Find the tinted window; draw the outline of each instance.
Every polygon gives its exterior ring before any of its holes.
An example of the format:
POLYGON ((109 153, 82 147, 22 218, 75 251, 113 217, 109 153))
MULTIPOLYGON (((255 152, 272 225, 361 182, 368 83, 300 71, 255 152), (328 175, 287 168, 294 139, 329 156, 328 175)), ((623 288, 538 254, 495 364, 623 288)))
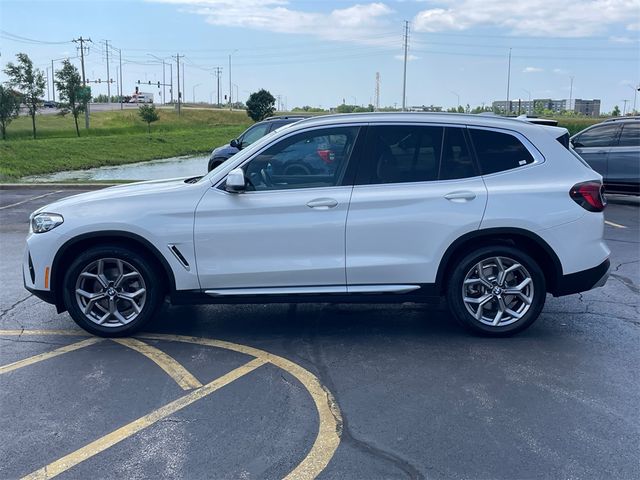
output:
POLYGON ((367 164, 359 183, 375 184, 429 181, 437 179, 442 142, 443 127, 389 126, 374 126, 369 128, 369 133, 367 139, 367 164))
POLYGON ((252 127, 242 136, 241 144, 244 149, 265 135, 268 131, 269 127, 269 123, 262 123, 264 124, 259 124, 252 127))
POLYGON ((619 146, 631 146, 640 147, 640 122, 636 122, 632 123, 624 123, 619 142, 619 146))
POLYGON ((445 128, 439 178, 441 180, 457 179, 471 177, 476 175, 476 168, 468 149, 465 139, 463 128, 445 128))
POLYGON ((480 166, 481 172, 487 174, 508 170, 532 163, 534 160, 531 154, 518 138, 510 134, 488 130, 474 129, 469 129, 470 134, 473 142, 480 166))
POLYGON ((577 136, 574 140, 574 147, 603 147, 615 145, 618 131, 620 125, 613 124, 611 125, 603 125, 592 128, 577 136))
POLYGON ((352 151, 359 129, 358 127, 337 127, 315 130, 291 136, 270 147, 254 158, 244 167, 245 173, 249 183, 248 190, 262 191, 298 188, 328 187, 338 185, 352 151))

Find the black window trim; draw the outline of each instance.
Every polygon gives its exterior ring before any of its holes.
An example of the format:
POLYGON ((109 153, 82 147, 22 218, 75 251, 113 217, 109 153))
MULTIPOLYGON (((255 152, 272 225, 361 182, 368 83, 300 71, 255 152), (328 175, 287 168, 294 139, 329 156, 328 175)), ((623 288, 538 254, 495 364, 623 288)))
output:
MULTIPOLYGON (((346 123, 319 125, 289 132, 274 139, 241 163, 233 167, 233 169, 242 168, 266 150, 278 143, 292 136, 306 133, 318 130, 322 130, 338 128, 358 128, 358 130, 352 151, 349 157, 347 165, 340 180, 336 185, 324 187, 306 187, 274 190, 254 191, 248 191, 241 193, 250 195, 263 194, 270 194, 282 192, 295 192, 303 190, 313 190, 354 186, 355 174, 357 169, 362 155, 362 144, 366 136, 368 123, 365 122, 359 123, 346 123)), ((227 192, 224 187, 227 175, 226 174, 212 187, 219 191, 229 195, 237 195, 237 193, 227 192)))
POLYGON ((483 178, 496 176, 511 172, 518 171, 536 166, 545 162, 546 160, 543 155, 528 138, 518 131, 502 128, 472 125, 467 126, 468 141, 471 147, 472 154, 475 160, 479 173, 483 178), (490 131, 510 135, 518 139, 524 146, 532 157, 534 161, 525 165, 490 173, 483 173, 475 147, 472 139, 470 130, 481 130, 490 131))
POLYGON ((604 122, 592 126, 576 134, 573 138, 578 141, 582 135, 586 133, 600 128, 604 128, 613 126, 616 130, 614 135, 612 144, 608 146, 580 146, 574 148, 596 148, 600 149, 605 148, 611 148, 619 146, 623 123, 608 123, 604 122))
MULTIPOLYGON (((368 123, 368 127, 390 126, 427 127, 438 127, 443 128, 443 135, 440 142, 444 142, 446 128, 458 128, 463 129, 464 140, 474 165, 475 175, 468 177, 453 179, 447 179, 443 180, 439 179, 410 182, 378 183, 371 183, 362 181, 360 169, 364 162, 362 158, 366 150, 366 146, 360 153, 360 157, 358 163, 358 170, 355 174, 354 179, 354 186, 366 186, 373 187, 378 186, 401 185, 428 184, 432 184, 436 182, 449 182, 462 181, 481 177, 481 171, 470 140, 468 132, 468 127, 466 124, 448 123, 407 122, 397 122, 389 121, 387 122, 373 122, 368 123)), ((359 133, 368 141, 369 130, 359 133)), ((442 151, 441 154, 440 163, 438 167, 438 175, 439 177, 442 159, 442 151)))

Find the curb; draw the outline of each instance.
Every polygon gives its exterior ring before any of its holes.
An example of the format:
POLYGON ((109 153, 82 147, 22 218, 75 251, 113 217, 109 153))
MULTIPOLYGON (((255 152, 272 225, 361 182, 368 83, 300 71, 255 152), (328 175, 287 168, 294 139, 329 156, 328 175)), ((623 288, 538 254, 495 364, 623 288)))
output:
POLYGON ((95 190, 113 186, 124 185, 121 183, 102 183, 98 184, 94 183, 33 183, 0 183, 0 190, 32 189, 56 189, 79 190, 95 190))

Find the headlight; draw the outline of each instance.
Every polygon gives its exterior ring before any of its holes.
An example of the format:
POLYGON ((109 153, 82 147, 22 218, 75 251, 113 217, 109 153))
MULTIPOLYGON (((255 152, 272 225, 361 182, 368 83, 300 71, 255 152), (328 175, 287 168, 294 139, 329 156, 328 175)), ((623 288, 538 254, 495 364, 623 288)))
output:
POLYGON ((42 233, 47 232, 58 226, 64 222, 64 220, 62 216, 58 214, 48 213, 39 213, 31 217, 31 228, 34 233, 42 233))

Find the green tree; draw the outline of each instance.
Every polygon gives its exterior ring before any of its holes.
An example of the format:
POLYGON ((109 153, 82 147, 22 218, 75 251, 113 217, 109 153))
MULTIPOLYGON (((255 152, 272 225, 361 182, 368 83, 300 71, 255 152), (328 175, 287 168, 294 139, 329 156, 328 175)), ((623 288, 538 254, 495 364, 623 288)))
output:
POLYGON ((269 91, 262 89, 257 92, 252 93, 246 103, 246 107, 247 115, 253 120, 257 122, 262 120, 272 115, 275 111, 275 99, 269 91))
POLYGON ((81 78, 77 68, 68 61, 64 59, 62 69, 57 71, 55 75, 56 79, 55 83, 59 93, 61 101, 61 114, 64 115, 71 113, 74 119, 77 136, 79 137, 80 133, 78 123, 78 118, 81 113, 85 112, 87 105, 91 98, 91 92, 89 87, 83 86, 81 78))
POLYGON ((18 116, 20 108, 20 95, 16 92, 0 84, 0 128, 3 141, 6 139, 6 129, 12 120, 18 116))
POLYGON ((40 69, 34 68, 33 63, 27 54, 23 53, 17 53, 17 64, 9 62, 4 70, 9 79, 7 83, 21 94, 22 100, 25 104, 31 117, 32 121, 33 138, 36 139, 36 123, 35 119, 38 108, 42 105, 42 98, 44 94, 45 86, 45 79, 43 73, 40 69))
POLYGON ((611 113, 612 116, 616 117, 620 116, 620 110, 618 105, 615 105, 614 108, 611 113))
POLYGON ((148 124, 148 134, 150 135, 150 124, 159 120, 159 116, 158 112, 155 107, 152 103, 151 105, 141 105, 139 108, 139 115, 142 119, 144 121, 148 124))

